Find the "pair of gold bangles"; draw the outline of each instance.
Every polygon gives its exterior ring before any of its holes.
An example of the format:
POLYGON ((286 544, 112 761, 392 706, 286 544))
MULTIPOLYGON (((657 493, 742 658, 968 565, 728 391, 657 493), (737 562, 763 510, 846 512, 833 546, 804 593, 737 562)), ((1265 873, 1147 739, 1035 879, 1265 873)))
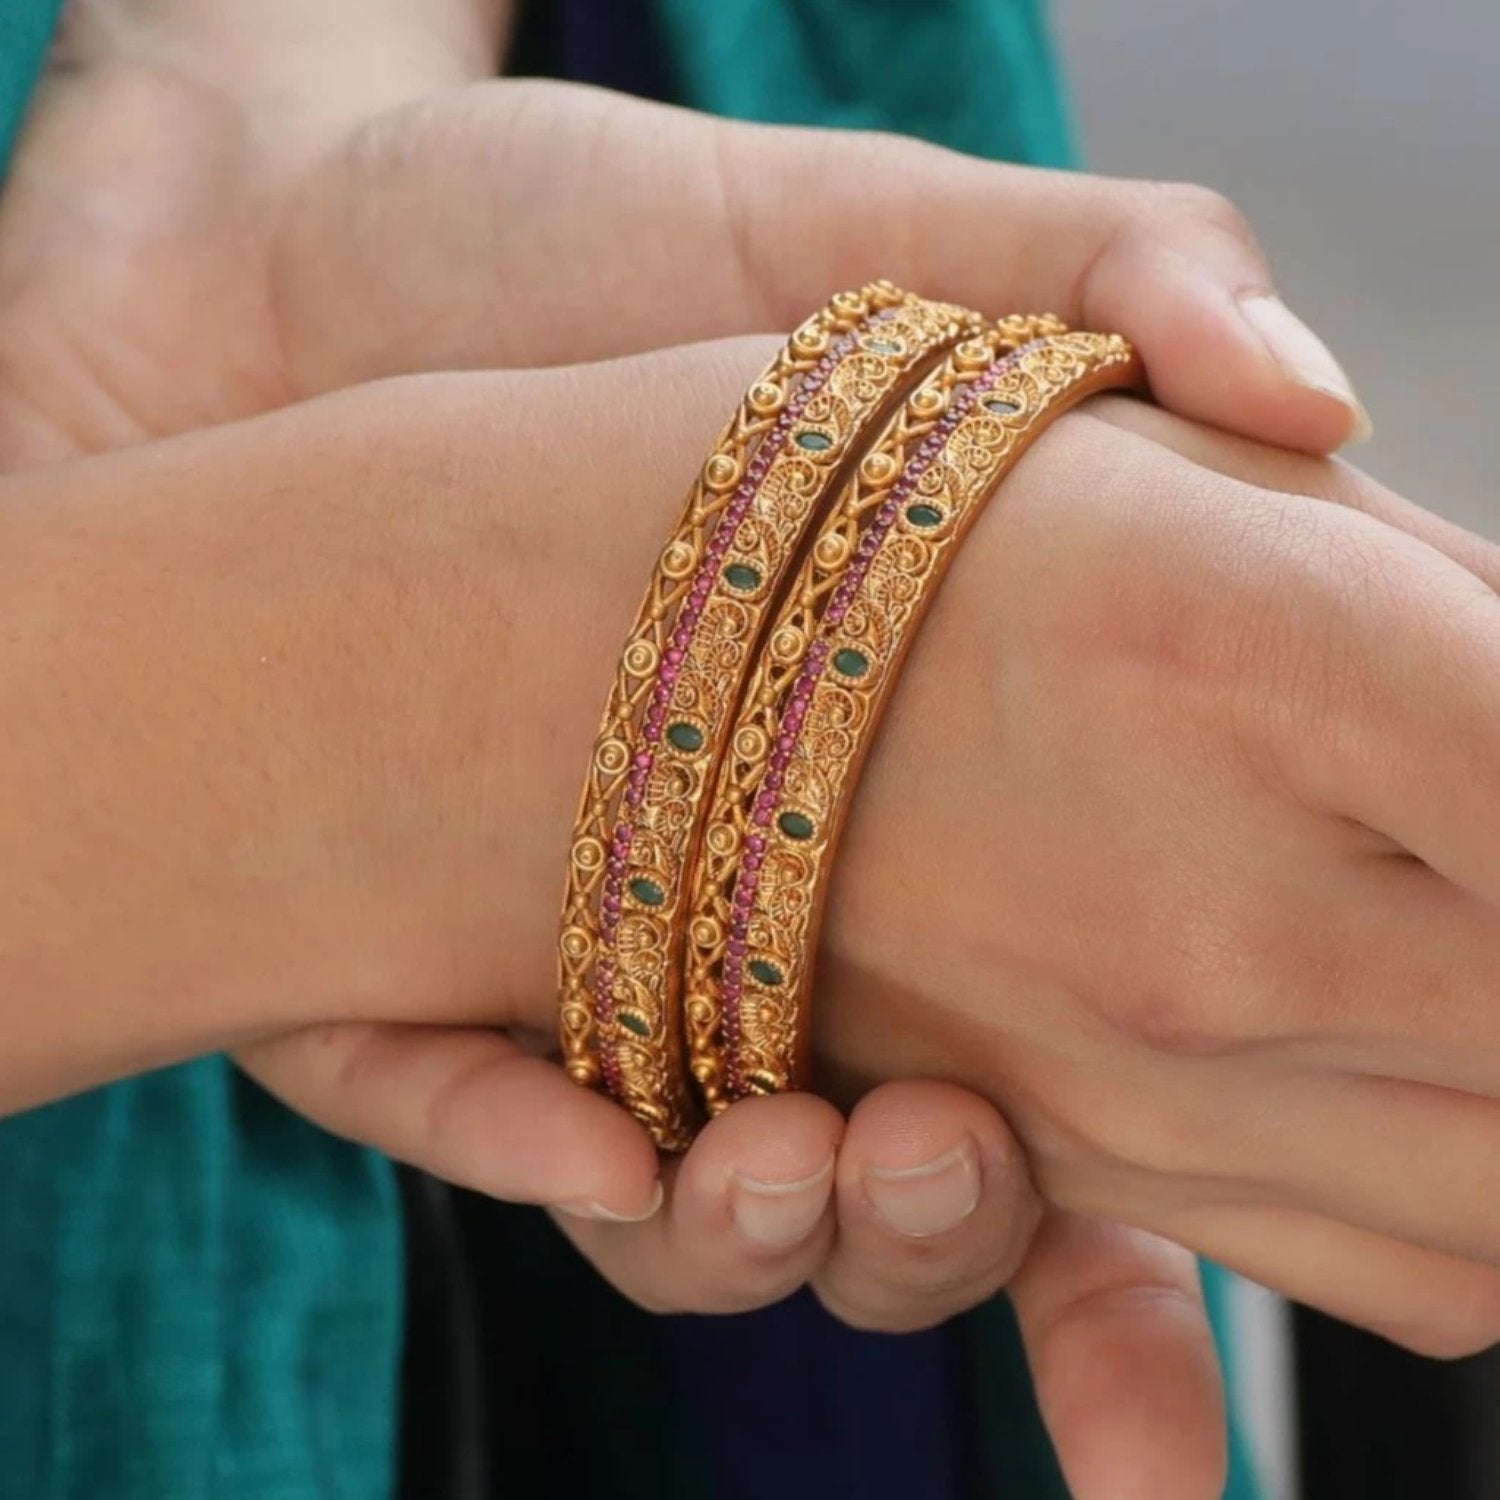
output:
POLYGON ((561 1038, 568 1072, 584 1085, 607 1088, 668 1151, 684 1150, 705 1118, 740 1098, 806 1086, 813 956, 838 839, 866 753, 906 651, 954 551, 1003 477, 1052 419, 1092 393, 1139 380, 1133 350, 1120 336, 1068 331, 1055 317, 1015 316, 993 323, 963 308, 927 301, 882 282, 839 295, 800 328, 750 389, 699 474, 626 642, 588 768, 570 854, 560 942, 561 1038))

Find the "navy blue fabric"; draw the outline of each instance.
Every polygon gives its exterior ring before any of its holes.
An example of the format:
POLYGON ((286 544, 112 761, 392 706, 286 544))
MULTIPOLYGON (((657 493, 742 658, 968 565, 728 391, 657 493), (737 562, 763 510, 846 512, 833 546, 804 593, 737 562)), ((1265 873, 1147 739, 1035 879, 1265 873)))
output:
POLYGON ((733 1318, 679 1318, 670 1320, 670 1335, 688 1415, 714 1474, 714 1500, 764 1500, 769 1487, 783 1500, 828 1500, 837 1496, 920 1497, 924 1500, 960 1500, 963 1438, 957 1355, 945 1330, 898 1336, 857 1332, 833 1320, 805 1291, 776 1306, 733 1318))
POLYGON ((650 0, 555 0, 533 6, 528 22, 536 30, 535 42, 548 59, 549 69, 570 80, 605 87, 651 99, 666 100, 672 97, 671 81, 664 64, 659 30, 650 0))

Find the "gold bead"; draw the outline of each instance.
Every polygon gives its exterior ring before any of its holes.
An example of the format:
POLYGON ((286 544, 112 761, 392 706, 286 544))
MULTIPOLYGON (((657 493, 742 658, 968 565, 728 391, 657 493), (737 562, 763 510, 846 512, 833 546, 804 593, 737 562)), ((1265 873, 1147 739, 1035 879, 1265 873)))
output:
POLYGON ((610 739, 598 745, 595 754, 595 763, 599 771, 608 776, 618 775, 625 770, 629 763, 629 750, 626 744, 618 739, 610 739))
POLYGON ((982 340, 965 340, 956 347, 953 354, 953 360, 956 367, 961 370, 975 370, 984 368, 993 362, 994 354, 990 344, 982 340))
POLYGON ((560 950, 568 960, 579 961, 586 959, 593 950, 593 938, 581 928, 571 927, 563 933, 560 942, 560 950))
POLYGON ((655 673, 660 659, 657 647, 650 641, 643 640, 632 643, 624 654, 623 662, 627 672, 636 677, 645 677, 655 673))
POLYGON ((591 837, 585 837, 577 840, 573 846, 572 857, 575 867, 584 872, 590 872, 599 869, 604 861, 604 845, 598 840, 591 837))
POLYGON ((863 459, 860 466, 860 477, 867 484, 874 486, 882 486, 892 481, 899 472, 899 465, 891 454, 884 452, 872 452, 863 459))
POLYGON ((734 754, 744 761, 754 763, 759 761, 768 753, 769 741, 765 732, 756 725, 744 725, 736 732, 733 743, 734 754))
POLYGON ((768 645, 769 654, 774 658, 783 661, 792 661, 800 659, 806 643, 805 631, 792 626, 784 626, 774 633, 768 645))
POLYGON ((819 567, 831 572, 842 568, 850 557, 851 547, 848 538, 842 533, 829 533, 820 537, 814 548, 815 559, 819 567))
POLYGON ((719 493, 732 489, 739 481, 742 471, 739 462, 728 454, 719 453, 710 458, 704 468, 704 482, 709 489, 719 493))
POLYGON ((766 416, 773 415, 780 411, 786 402, 786 390, 774 381, 760 381, 755 384, 748 393, 748 405, 757 415, 766 416))
POLYGON ((690 543, 683 540, 676 540, 663 553, 660 563, 661 572, 670 579, 678 580, 687 577, 695 570, 698 562, 698 550, 690 543))
POLYGON ((826 351, 829 341, 827 333, 815 323, 802 326, 793 336, 791 342, 794 352, 801 357, 813 357, 821 355, 826 351))
POLYGON ((935 387, 923 387, 914 392, 909 401, 909 409, 920 419, 927 420, 940 416, 945 410, 948 404, 948 398, 945 392, 935 387))

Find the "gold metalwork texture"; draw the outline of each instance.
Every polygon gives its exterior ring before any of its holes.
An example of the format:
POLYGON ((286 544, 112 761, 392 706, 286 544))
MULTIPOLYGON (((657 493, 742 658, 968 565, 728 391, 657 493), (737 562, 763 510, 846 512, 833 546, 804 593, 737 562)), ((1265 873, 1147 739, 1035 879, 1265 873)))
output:
POLYGON ((561 1030, 566 1064, 576 1080, 603 1084, 642 1120, 665 1149, 682 1149, 698 1119, 683 1061, 679 995, 685 889, 701 827, 701 811, 754 651, 788 567, 827 493, 900 388, 941 352, 982 325, 968 310, 923 301, 879 283, 838 297, 801 328, 753 386, 701 470, 679 524, 669 539, 626 644, 591 758, 571 850, 560 943, 561 1030))
POLYGON ((1004 475, 1053 418, 1093 392, 1136 382, 1139 369, 1129 345, 1116 336, 1074 333, 1042 337, 1011 354, 996 333, 963 344, 909 396, 832 506, 766 636, 766 647, 746 691, 713 787, 691 899, 683 1006, 692 1069, 711 1112, 748 1093, 779 1091, 806 1083, 809 997, 815 946, 834 853, 862 763, 904 655, 953 553, 1004 475))

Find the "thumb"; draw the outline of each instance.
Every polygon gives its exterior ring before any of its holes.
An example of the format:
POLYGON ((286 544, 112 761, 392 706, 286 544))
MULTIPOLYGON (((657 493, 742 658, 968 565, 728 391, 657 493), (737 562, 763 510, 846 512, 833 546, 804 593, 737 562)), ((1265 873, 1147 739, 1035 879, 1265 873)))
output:
POLYGON ((503 1034, 488 1029, 345 1022, 282 1033, 241 1049, 236 1059, 263 1087, 309 1119, 338 1135, 361 1142, 448 1181, 505 1200, 571 1207, 575 1214, 618 1222, 649 1218, 661 1203, 656 1152, 643 1128, 604 1096, 579 1088, 554 1062, 529 1054, 503 1034))
POLYGON ((884 276, 923 293, 997 312, 1047 309, 1072 324, 1125 334, 1140 350, 1157 401, 1178 414, 1284 446, 1324 453, 1368 434, 1368 419, 1336 357, 1274 293, 1270 268, 1243 215, 1219 193, 1191 185, 1120 180, 990 163, 897 137, 816 132, 721 124, 725 219, 736 228, 738 260, 770 312, 793 321, 829 287, 884 276))
POLYGON ((1179 414, 1284 446, 1325 453, 1367 432, 1367 418, 1334 356, 1274 295, 1268 266, 1240 213, 1205 188, 1107 179, 992 163, 891 135, 764 126, 722 120, 573 85, 504 80, 474 85, 375 120, 317 170, 291 203, 274 259, 275 292, 297 381, 309 392, 358 379, 425 368, 582 362, 717 336, 790 327, 835 290, 880 277, 990 313, 1053 311, 1071 323, 1124 333, 1141 351, 1156 399, 1179 414))

